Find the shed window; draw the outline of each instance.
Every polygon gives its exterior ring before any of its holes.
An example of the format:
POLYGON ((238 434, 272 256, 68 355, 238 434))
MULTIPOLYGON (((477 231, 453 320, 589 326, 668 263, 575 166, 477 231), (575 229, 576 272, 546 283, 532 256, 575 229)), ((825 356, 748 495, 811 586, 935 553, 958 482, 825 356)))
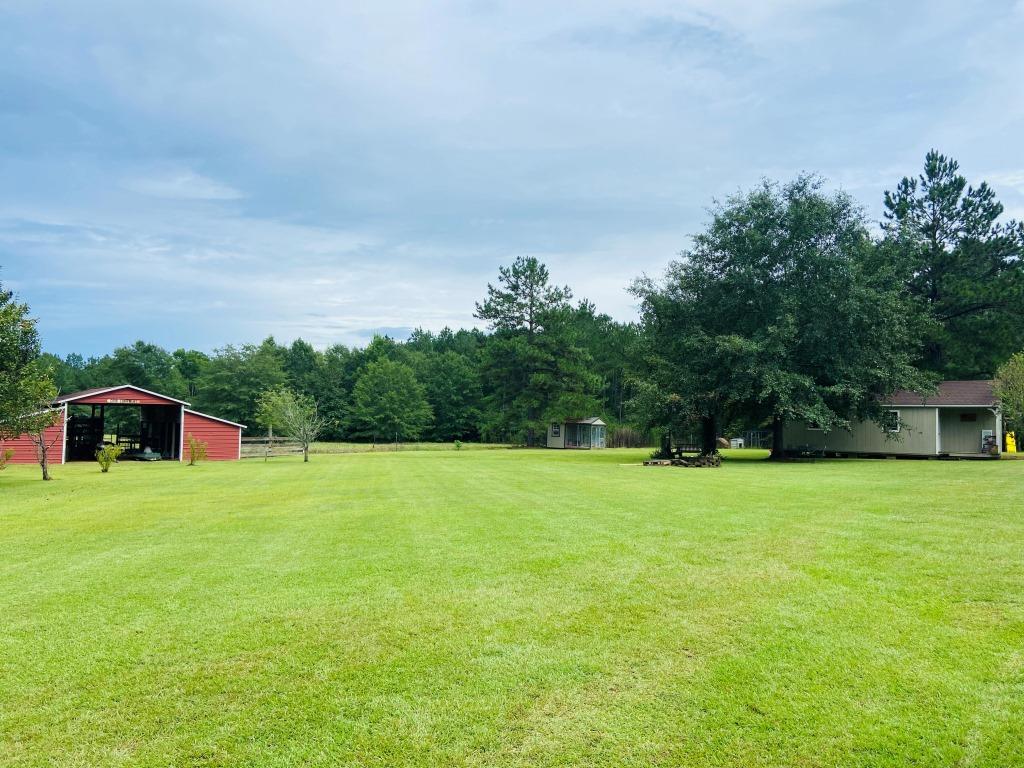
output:
POLYGON ((554 437, 560 437, 560 423, 552 423, 551 428, 551 435, 554 437))
POLYGON ((961 413, 960 416, 960 422, 977 422, 977 413, 961 413))
POLYGON ((885 431, 891 433, 896 433, 900 432, 901 426, 900 411, 896 410, 889 410, 884 413, 882 423, 885 431))

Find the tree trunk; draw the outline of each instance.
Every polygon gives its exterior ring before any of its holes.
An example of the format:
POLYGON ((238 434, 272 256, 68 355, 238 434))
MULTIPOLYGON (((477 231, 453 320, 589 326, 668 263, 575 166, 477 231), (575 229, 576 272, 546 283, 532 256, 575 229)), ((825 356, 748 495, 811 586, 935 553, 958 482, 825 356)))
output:
POLYGON ((304 442, 303 447, 304 463, 309 461, 309 444, 304 442))
POLYGON ((37 447, 39 462, 42 473, 42 478, 45 482, 51 480, 48 464, 48 448, 45 441, 45 434, 41 431, 37 436, 37 447))
POLYGON ((701 455, 713 455, 717 453, 717 421, 715 415, 705 416, 701 418, 701 455))
POLYGON ((672 439, 671 432, 666 431, 661 434, 661 442, 658 457, 664 459, 671 458, 672 439))
POLYGON ((770 456, 770 460, 778 461, 784 459, 784 439, 783 435, 784 425, 784 419, 780 416, 774 416, 772 422, 772 448, 770 456))

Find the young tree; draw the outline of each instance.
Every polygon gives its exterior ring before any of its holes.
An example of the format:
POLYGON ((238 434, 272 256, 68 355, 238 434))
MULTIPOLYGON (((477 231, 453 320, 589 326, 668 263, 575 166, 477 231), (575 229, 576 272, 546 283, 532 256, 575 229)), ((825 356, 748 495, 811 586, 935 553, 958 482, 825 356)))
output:
POLYGON ((1010 426, 1015 430, 1024 429, 1024 352, 1018 352, 998 368, 995 379, 995 392, 1000 401, 1002 413, 1010 426))
POLYGON ((717 207, 709 228, 695 238, 694 247, 669 267, 663 285, 645 278, 633 287, 642 302, 646 360, 654 379, 665 393, 678 395, 686 410, 701 419, 705 452, 715 438, 715 422, 723 418, 772 423, 776 458, 781 457, 783 424, 788 418, 817 423, 824 429, 847 428, 852 420, 883 418, 880 398, 899 388, 926 389, 928 384, 914 366, 921 326, 917 312, 893 274, 875 255, 861 211, 846 194, 825 194, 817 177, 803 176, 782 187, 768 182, 717 207))
POLYGON ((418 438, 431 423, 432 413, 423 390, 410 367, 383 357, 367 364, 361 372, 353 390, 352 421, 356 434, 375 439, 382 437, 396 440, 418 438))
POLYGON ((966 378, 991 376, 999 362, 1024 345, 1024 326, 1018 317, 1024 298, 1024 224, 1013 220, 998 223, 1004 209, 986 182, 975 188, 968 185, 956 161, 933 150, 926 155, 924 171, 915 179, 904 177, 893 192, 885 192, 885 253, 892 259, 912 295, 924 306, 936 323, 925 344, 924 367, 948 377, 966 378))
POLYGON ((319 416, 317 406, 313 399, 303 394, 298 394, 287 388, 266 390, 259 398, 258 411, 259 421, 270 428, 276 426, 281 433, 299 442, 302 447, 304 462, 309 461, 309 447, 324 430, 325 420, 319 416))
POLYGON ((40 345, 36 321, 29 316, 29 310, 26 304, 16 302, 12 293, 0 287, 0 440, 28 434, 35 445, 44 481, 49 479, 49 453, 61 436, 47 435, 47 429, 57 421, 60 413, 50 407, 57 393, 48 369, 40 356, 40 345))
POLYGON ((568 287, 550 286, 548 269, 534 257, 518 257, 511 267, 500 267, 498 286, 489 284, 487 298, 476 306, 476 317, 487 321, 493 333, 483 348, 482 371, 488 389, 486 431, 506 438, 525 434, 527 444, 535 443, 535 435, 545 430, 548 421, 597 413, 600 408, 601 379, 593 371, 593 361, 579 343, 577 329, 572 325, 571 292, 568 287))

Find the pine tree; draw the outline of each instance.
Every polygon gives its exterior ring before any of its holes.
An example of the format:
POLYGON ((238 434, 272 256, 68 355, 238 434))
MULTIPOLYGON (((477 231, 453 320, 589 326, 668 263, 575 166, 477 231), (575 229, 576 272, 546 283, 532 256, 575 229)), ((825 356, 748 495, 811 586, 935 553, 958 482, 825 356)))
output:
POLYGON ((903 177, 894 192, 885 192, 884 248, 911 293, 935 322, 925 347, 923 366, 950 378, 991 377, 999 363, 1024 346, 1024 326, 1018 316, 1024 297, 1024 224, 1014 221, 998 222, 1004 210, 987 183, 969 187, 956 162, 932 149, 926 156, 924 171, 915 179, 903 177))

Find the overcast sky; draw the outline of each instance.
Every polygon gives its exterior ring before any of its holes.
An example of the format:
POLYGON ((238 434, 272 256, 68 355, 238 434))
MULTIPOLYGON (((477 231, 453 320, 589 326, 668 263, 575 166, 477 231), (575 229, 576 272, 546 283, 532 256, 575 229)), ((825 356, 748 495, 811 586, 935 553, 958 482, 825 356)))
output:
POLYGON ((871 2, 683 0, 340 2, 234 0, 183 2, 0 0, 0 279, 33 306, 49 352, 99 354, 135 339, 203 349, 265 337, 360 345, 379 330, 402 339, 411 327, 471 326, 473 306, 500 265, 523 253, 544 259, 553 276, 619 319, 635 313, 625 287, 640 273, 658 274, 706 221, 710 201, 770 177, 783 180, 807 169, 852 193, 878 219, 883 191, 919 169, 930 146, 955 156, 972 182, 987 178, 1012 215, 1024 215, 1024 2, 871 2))

